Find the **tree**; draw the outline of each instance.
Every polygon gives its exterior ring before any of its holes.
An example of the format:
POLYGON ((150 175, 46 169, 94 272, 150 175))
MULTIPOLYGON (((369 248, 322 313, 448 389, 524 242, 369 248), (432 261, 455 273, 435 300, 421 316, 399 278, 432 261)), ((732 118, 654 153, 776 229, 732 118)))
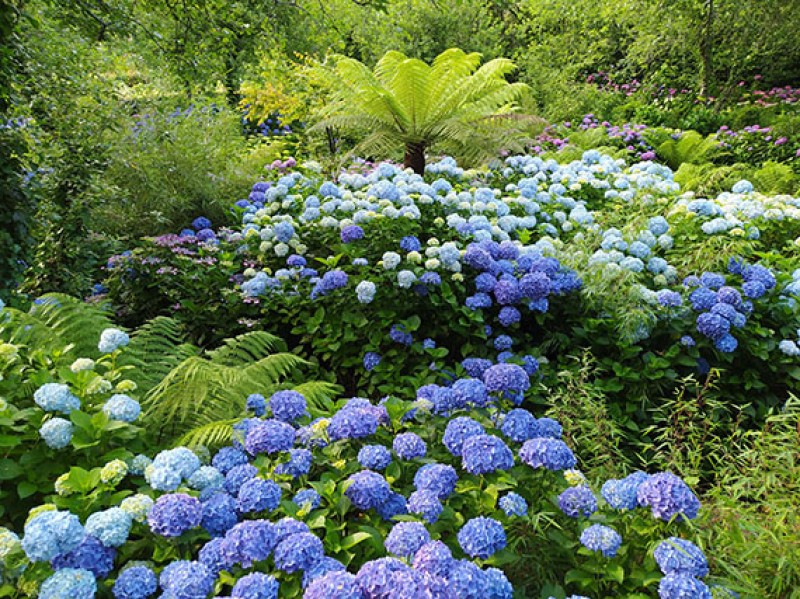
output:
POLYGON ((370 131, 357 149, 385 152, 402 145, 405 150, 404 165, 421 174, 425 169, 425 150, 440 142, 457 145, 468 154, 476 155, 490 148, 495 151, 511 138, 499 135, 517 111, 516 101, 528 90, 524 83, 509 83, 505 77, 517 67, 508 59, 491 60, 478 68, 481 59, 478 53, 466 53, 459 49, 449 49, 438 56, 430 65, 396 51, 386 52, 372 71, 361 62, 347 57, 337 57, 331 74, 335 83, 332 100, 322 112, 322 120, 316 128, 330 127, 370 131))

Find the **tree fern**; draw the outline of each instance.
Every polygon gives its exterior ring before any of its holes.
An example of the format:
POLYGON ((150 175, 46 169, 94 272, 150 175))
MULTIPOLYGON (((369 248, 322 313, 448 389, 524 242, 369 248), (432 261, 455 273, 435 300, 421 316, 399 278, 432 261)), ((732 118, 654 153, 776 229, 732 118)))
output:
POLYGON ((406 153, 405 165, 420 173, 424 170, 425 149, 439 142, 454 144, 477 156, 490 146, 494 150, 511 145, 511 138, 521 136, 520 120, 514 121, 495 117, 517 112, 517 101, 528 88, 523 83, 509 83, 505 78, 517 67, 508 59, 495 59, 480 66, 480 54, 468 54, 458 49, 450 49, 439 55, 431 65, 394 51, 386 53, 371 70, 357 60, 337 56, 334 69, 326 76, 333 89, 332 100, 320 115, 322 119, 317 128, 336 127, 369 132, 356 151, 375 150, 383 152, 392 147, 404 146, 406 153))

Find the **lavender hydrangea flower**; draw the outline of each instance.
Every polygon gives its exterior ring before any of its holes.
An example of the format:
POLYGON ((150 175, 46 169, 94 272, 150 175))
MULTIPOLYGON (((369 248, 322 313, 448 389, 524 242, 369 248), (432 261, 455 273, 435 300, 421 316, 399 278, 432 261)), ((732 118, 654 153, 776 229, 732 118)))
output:
POLYGON ((155 534, 167 537, 176 537, 193 528, 199 526, 202 520, 202 503, 197 499, 185 494, 164 494, 156 501, 148 516, 148 522, 151 529, 155 534))
POLYGON ((700 507, 700 502, 688 486, 680 477, 668 472, 664 472, 651 476, 640 485, 637 492, 637 498, 640 505, 651 507, 653 516, 669 522, 673 517, 694 519, 697 515, 700 507))
POLYGON ((276 419, 269 419, 257 423, 251 426, 246 436, 244 445, 246 450, 252 455, 256 455, 261 453, 272 454, 287 451, 291 448, 295 440, 295 430, 291 425, 276 419))

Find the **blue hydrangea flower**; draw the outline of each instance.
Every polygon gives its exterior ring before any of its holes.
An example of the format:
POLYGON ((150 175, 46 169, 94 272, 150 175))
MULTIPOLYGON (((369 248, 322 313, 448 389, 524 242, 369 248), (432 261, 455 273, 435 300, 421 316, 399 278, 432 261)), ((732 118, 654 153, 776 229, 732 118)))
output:
POLYGON ((201 526, 213 536, 219 536, 224 534, 238 522, 237 501, 225 492, 216 492, 209 498, 202 502, 202 513, 201 526))
POLYGON ((551 418, 543 417, 536 421, 535 437, 545 437, 555 439, 559 439, 562 434, 562 427, 559 422, 551 418))
POLYGON ((356 577, 345 571, 333 571, 317 578, 311 582, 303 595, 304 599, 363 599, 364 596, 361 588, 356 582, 356 577))
POLYGON ((512 599, 514 591, 512 586, 503 572, 497 568, 488 568, 485 572, 488 587, 486 599, 512 599))
POLYGON ((697 330, 705 336, 715 341, 722 339, 729 332, 730 326, 730 322, 721 316, 710 312, 700 314, 697 318, 697 330))
POLYGON ((487 369, 483 376, 483 381, 488 391, 502 393, 508 396, 524 393, 530 386, 529 376, 522 367, 515 364, 496 364, 487 369))
POLYGON ((220 548, 226 563, 230 565, 239 564, 244 568, 250 568, 254 562, 266 560, 271 553, 276 544, 275 525, 265 520, 249 520, 238 523, 226 533, 220 548))
POLYGON ((381 471, 385 469, 392 461, 392 455, 388 448, 382 445, 369 445, 363 447, 359 452, 357 458, 362 467, 370 470, 381 471))
POLYGON ((206 597, 213 590, 216 577, 213 572, 200 562, 180 560, 172 562, 166 566, 160 575, 159 580, 160 585, 166 595, 178 599, 194 599, 198 597, 206 597))
POLYGON ((638 505, 637 493, 640 485, 650 476, 640 470, 629 475, 623 479, 610 479, 605 482, 601 489, 601 495, 612 508, 622 510, 628 510, 635 509, 638 505))
POLYGON ((44 441, 46 445, 52 449, 62 449, 71 443, 74 428, 72 422, 62 418, 56 417, 46 421, 39 430, 39 434, 44 441))
POLYGON ((319 296, 323 296, 346 286, 348 281, 348 276, 344 271, 338 270, 333 270, 324 273, 323 275, 315 285, 310 295, 312 299, 316 299, 319 296))
POLYGON ((487 559, 500 550, 504 549, 506 545, 506 535, 502 524, 494 519, 483 517, 477 517, 467 521, 457 534, 457 538, 460 546, 465 553, 472 558, 487 559))
POLYGON ((156 593, 157 588, 157 580, 156 576, 151 569, 145 566, 135 566, 123 570, 118 577, 112 589, 115 599, 145 599, 156 593))
POLYGON ((364 230, 360 226, 356 225, 350 225, 343 227, 340 233, 340 237, 343 243, 347 244, 364 238, 364 230))
POLYGON ((132 519, 130 514, 118 507, 113 507, 102 511, 93 513, 87 519, 84 527, 87 534, 96 538, 102 542, 106 547, 118 547, 124 544, 127 540, 132 524, 132 519))
POLYGON ((449 589, 456 597, 467 599, 486 599, 489 595, 489 589, 487 575, 477 565, 467 560, 459 560, 454 562, 453 566, 447 577, 447 581, 449 589))
POLYGON ((409 432, 407 433, 402 433, 396 436, 393 442, 393 449, 400 458, 407 460, 424 457, 427 451, 427 446, 420 436, 414 433, 409 432))
POLYGON ((455 561, 449 548, 442 542, 437 540, 428 542, 421 546, 414 555, 413 562, 414 569, 424 571, 436 576, 445 577, 453 566, 455 561))
POLYGON ((484 435, 485 431, 482 425, 473 419, 466 416, 461 416, 450 420, 447 425, 443 437, 443 443, 450 453, 455 456, 461 456, 463 451, 464 444, 468 438, 479 435, 484 435))
POLYGON ((54 570, 67 568, 87 570, 93 573, 95 577, 103 579, 113 570, 116 551, 112 548, 106 546, 94 537, 87 535, 77 547, 68 552, 55 557, 50 564, 54 570))
POLYGON ((244 445, 246 450, 252 455, 256 455, 261 453, 272 454, 287 451, 293 446, 295 439, 295 430, 291 425, 276 419, 268 419, 257 423, 251 426, 246 436, 244 445))
POLYGON ((454 403, 456 408, 464 408, 470 405, 481 407, 487 405, 489 398, 485 385, 480 379, 474 378, 459 378, 453 384, 451 388, 454 395, 454 403))
POLYGON ((499 437, 484 434, 469 437, 463 444, 462 453, 462 466, 468 472, 475 475, 486 474, 499 470, 507 470, 514 466, 514 458, 513 454, 506 444, 499 437))
POLYGON ((518 408, 510 411, 504 416, 501 426, 501 432, 507 437, 513 441, 521 443, 538 435, 537 419, 525 409, 518 408))
POLYGON ((507 516, 518 516, 522 517, 527 515, 528 509, 528 504, 522 496, 514 492, 510 492, 499 499, 498 505, 507 516))
POLYGON ((221 448, 215 455, 212 460, 212 465, 225 475, 233 468, 237 466, 243 465, 248 463, 248 458, 246 453, 240 449, 228 446, 221 448))
POLYGON ((275 510, 280 504, 282 492, 281 487, 273 481, 254 477, 243 484, 240 489, 237 498, 237 509, 242 514, 275 510))
POLYGON ((390 492, 390 488, 389 484, 384 477, 377 473, 367 470, 363 470, 352 475, 348 479, 349 485, 345 492, 346 495, 357 509, 366 510, 378 507, 389 498, 390 492))
POLYGON ((292 423, 299 418, 308 415, 306 399, 301 393, 290 390, 276 392, 269 398, 269 406, 275 418, 283 422, 292 423))
POLYGON ((588 549, 594 551, 599 551, 606 557, 614 557, 621 546, 622 538, 614 529, 604 525, 598 524, 593 524, 585 529, 580 536, 581 543, 588 549))
POLYGON ((113 328, 108 328, 102 331, 98 345, 98 349, 100 352, 105 354, 113 352, 121 347, 127 346, 130 340, 129 335, 121 330, 113 328))
POLYGON ((148 522, 151 529, 155 534, 167 537, 176 537, 193 528, 199 526, 202 520, 202 503, 197 499, 185 494, 166 494, 158 498, 148 516, 148 522))
POLYGON ((440 500, 443 500, 453 493, 458 480, 458 476, 455 470, 452 466, 443 464, 433 463, 422 466, 416 473, 414 477, 414 483, 417 490, 429 490, 435 493, 440 500))
POLYGON ((674 517, 694 519, 697 515, 700 507, 700 502, 688 486, 680 477, 668 472, 664 472, 651 476, 640 485, 636 495, 640 506, 650 506, 654 517, 669 521, 674 517))
POLYGON ((660 582, 658 591, 660 599, 712 599, 712 595, 710 590, 707 585, 695 578, 685 574, 667 574, 660 582))
POLYGON ((356 287, 356 295, 359 302, 363 304, 368 304, 372 302, 376 293, 377 288, 374 282, 363 280, 356 287))
POLYGON ((690 294, 689 299, 693 309, 696 311, 701 311, 710 310, 717 302, 717 297, 715 292, 705 287, 699 287, 690 294))
POLYGON ((492 366, 492 362, 490 360, 481 358, 465 358, 461 364, 470 377, 481 379, 486 371, 492 366))
POLYGON ((46 412, 60 412, 68 415, 72 410, 80 409, 80 400, 71 393, 67 385, 58 383, 47 383, 38 388, 34 394, 34 400, 36 404, 46 412))
POLYGON ((544 438, 536 437, 525 442, 519 452, 520 458, 523 462, 534 468, 544 467, 550 470, 562 470, 574 468, 577 462, 573 453, 565 443, 561 439, 544 438))
POLYGON ((410 346, 413 342, 413 338, 411 334, 405 330, 405 326, 398 324, 391 326, 389 335, 390 339, 395 342, 403 345, 410 346))
POLYGON ((318 508, 321 502, 321 498, 318 492, 313 489, 304 489, 295 494, 292 501, 297 505, 301 507, 310 506, 310 509, 314 509, 318 508))
POLYGON ((378 515, 384 520, 388 521, 392 520, 395 516, 408 514, 406 497, 396 492, 391 492, 387 499, 376 508, 378 515))
POLYGON ((225 491, 232 495, 238 495, 241 486, 246 482, 256 476, 258 469, 254 466, 248 463, 246 463, 232 467, 226 475, 224 486, 225 491))
POLYGON ((407 252, 420 251, 422 247, 420 242, 418 238, 414 236, 404 236, 400 241, 400 248, 407 252))
POLYGON ((411 557, 426 543, 430 541, 430 535, 424 525, 418 522, 400 522, 394 525, 392 529, 386 537, 384 544, 387 550, 393 554, 402 557, 411 557))
POLYGON ((312 533, 304 532, 291 535, 284 539, 275 547, 274 554, 275 567, 287 573, 292 573, 312 567, 317 561, 321 560, 324 554, 323 542, 312 533))
POLYGON ((331 572, 344 571, 345 567, 342 563, 335 559, 326 556, 305 570, 303 574, 303 579, 302 583, 304 588, 308 587, 314 580, 331 572))
POLYGON ((153 468, 162 468, 174 471, 182 478, 189 478, 200 466, 200 460, 191 450, 185 447, 179 447, 172 449, 159 452, 153 461, 153 468))
POLYGON ((285 221, 281 221, 283 222, 276 223, 274 227, 275 238, 276 238, 278 242, 287 243, 291 240, 295 233, 293 225, 289 222, 285 221))
POLYGON ((290 460, 278 465, 275 470, 275 474, 289 475, 296 478, 297 477, 306 475, 310 471, 313 460, 313 454, 307 449, 292 449, 288 452, 290 460))
POLYGON ((363 360, 363 366, 367 372, 371 372, 376 367, 380 364, 382 358, 380 354, 371 351, 365 353, 363 360))
POLYGON ((409 497, 407 503, 407 508, 410 513, 420 515, 427 523, 432 524, 437 521, 443 510, 443 506, 438 498, 437 494, 433 491, 425 489, 414 491, 409 497))
POLYGON ((232 599, 278 599, 279 584, 277 580, 272 576, 260 572, 256 572, 244 576, 237 581, 231 592, 232 599))
POLYGON ((393 590, 393 586, 392 575, 397 572, 410 570, 408 566, 396 558, 386 557, 366 562, 359 570, 356 576, 356 582, 368 597, 389 597, 393 590))
POLYGON ((664 574, 683 574, 699 578, 705 577, 709 571, 707 560, 702 550, 690 541, 671 536, 669 539, 661 542, 654 551, 654 557, 659 567, 664 574))
POLYGON ((266 400, 264 396, 260 394, 250 394, 246 401, 246 410, 254 413, 258 417, 262 417, 266 412, 266 400))
POLYGON ((598 510, 597 501, 593 492, 587 486, 580 486, 576 487, 569 487, 558 496, 558 503, 560 508, 568 517, 577 518, 582 515, 587 517, 598 510))
POLYGON ((108 399, 102 408, 104 413, 111 419, 129 423, 136 421, 141 413, 141 408, 139 402, 124 394, 115 394, 108 399))
POLYGON ((24 534, 21 544, 28 558, 33 562, 42 561, 49 561, 59 555, 67 553, 79 546, 85 535, 84 528, 79 521, 78 517, 68 512, 56 511, 43 511, 32 518, 24 525, 24 534))
POLYGON ((39 590, 39 599, 93 599, 97 591, 97 585, 93 573, 84 569, 65 568, 57 571, 43 582, 39 590))
POLYGON ((513 345, 513 340, 510 336, 506 335, 499 335, 494 341, 493 345, 496 350, 500 351, 505 350, 509 350, 513 345))
POLYGON ((361 438, 373 435, 377 430, 379 423, 378 419, 374 413, 368 409, 364 408, 352 407, 345 406, 336 413, 331 419, 328 428, 328 435, 332 441, 361 438))

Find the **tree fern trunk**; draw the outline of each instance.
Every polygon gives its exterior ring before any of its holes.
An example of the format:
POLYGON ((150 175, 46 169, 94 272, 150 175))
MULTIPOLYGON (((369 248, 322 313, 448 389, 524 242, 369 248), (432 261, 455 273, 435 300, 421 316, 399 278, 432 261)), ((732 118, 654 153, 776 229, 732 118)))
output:
POLYGON ((425 164, 425 146, 424 142, 418 142, 416 143, 410 143, 406 144, 405 152, 404 165, 405 168, 411 167, 414 171, 414 172, 421 175, 424 174, 425 164))

